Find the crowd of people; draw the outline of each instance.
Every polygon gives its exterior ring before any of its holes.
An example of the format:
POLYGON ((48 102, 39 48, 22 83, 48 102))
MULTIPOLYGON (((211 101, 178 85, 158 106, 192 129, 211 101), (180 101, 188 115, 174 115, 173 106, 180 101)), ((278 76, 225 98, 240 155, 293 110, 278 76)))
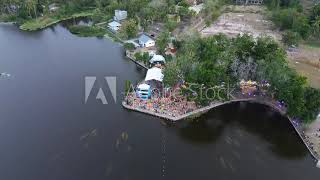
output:
POLYGON ((157 113, 164 114, 173 117, 177 117, 186 113, 191 112, 197 109, 197 106, 195 102, 193 102, 187 101, 186 97, 180 96, 159 97, 153 98, 146 100, 144 100, 136 96, 135 93, 130 93, 126 98, 126 103, 136 109, 148 110, 152 112, 157 113))

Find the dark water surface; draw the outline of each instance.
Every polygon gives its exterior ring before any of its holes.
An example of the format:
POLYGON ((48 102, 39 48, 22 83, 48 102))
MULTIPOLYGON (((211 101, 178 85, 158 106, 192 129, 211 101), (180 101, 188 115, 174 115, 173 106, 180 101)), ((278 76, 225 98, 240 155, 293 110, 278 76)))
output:
POLYGON ((0 72, 10 73, 11 77, 0 77, 0 180, 7 180, 114 180, 168 179, 177 180, 205 179, 230 180, 270 180, 274 179, 285 180, 308 180, 320 178, 320 169, 315 168, 315 164, 305 148, 286 119, 264 106, 253 104, 239 103, 221 107, 200 118, 195 122, 186 121, 165 126, 159 119, 138 113, 130 112, 121 107, 120 102, 125 80, 138 81, 144 77, 144 71, 138 68, 131 62, 123 58, 122 48, 117 44, 105 39, 89 38, 79 38, 70 34, 67 30, 60 26, 35 33, 20 32, 16 27, 9 25, 0 25, 0 72), (85 105, 84 76, 97 76, 97 81, 87 103, 85 105), (117 102, 115 104, 104 80, 104 76, 117 76, 117 102), (109 104, 105 106, 95 99, 99 85, 104 88, 109 104))

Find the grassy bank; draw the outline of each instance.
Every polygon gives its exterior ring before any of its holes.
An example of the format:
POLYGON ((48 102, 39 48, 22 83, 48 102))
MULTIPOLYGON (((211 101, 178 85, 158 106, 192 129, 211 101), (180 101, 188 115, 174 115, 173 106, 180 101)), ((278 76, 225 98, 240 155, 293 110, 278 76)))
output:
POLYGON ((21 30, 28 31, 33 31, 43 29, 60 22, 66 20, 72 19, 75 18, 92 16, 94 14, 91 12, 80 12, 82 13, 78 13, 67 16, 46 16, 40 17, 36 19, 29 20, 24 23, 19 27, 21 30))
POLYGON ((102 37, 106 34, 106 30, 103 28, 102 28, 95 26, 77 25, 72 25, 74 26, 69 26, 68 28, 71 33, 81 37, 102 37))

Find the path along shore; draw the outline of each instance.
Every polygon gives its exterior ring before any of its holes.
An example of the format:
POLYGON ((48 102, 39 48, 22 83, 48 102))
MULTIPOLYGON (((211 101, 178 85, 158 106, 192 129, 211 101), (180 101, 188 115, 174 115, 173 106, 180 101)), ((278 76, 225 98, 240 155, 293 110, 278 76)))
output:
POLYGON ((223 102, 214 102, 209 105, 184 114, 177 116, 173 116, 142 108, 130 105, 125 101, 122 102, 122 106, 127 109, 144 113, 161 118, 169 120, 174 122, 190 118, 198 117, 212 109, 220 106, 229 104, 237 102, 251 102, 266 105, 272 108, 288 118, 290 123, 293 127, 309 151, 311 155, 319 165, 320 161, 320 149, 314 147, 314 142, 320 142, 318 138, 315 138, 314 134, 314 130, 316 127, 320 128, 320 120, 316 121, 317 126, 312 126, 311 130, 307 128, 306 132, 301 122, 295 119, 290 118, 287 114, 285 110, 281 108, 271 101, 266 101, 266 99, 257 97, 250 97, 248 98, 241 98, 223 102))

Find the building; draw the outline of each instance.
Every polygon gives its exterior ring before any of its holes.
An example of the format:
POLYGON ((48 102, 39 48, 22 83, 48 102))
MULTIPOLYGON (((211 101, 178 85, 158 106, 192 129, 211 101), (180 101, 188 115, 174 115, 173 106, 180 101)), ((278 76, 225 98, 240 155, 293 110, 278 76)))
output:
POLYGON ((155 46, 155 41, 151 38, 148 36, 144 34, 143 34, 139 37, 138 41, 140 46, 143 47, 151 47, 155 46))
POLYGON ((126 19, 127 17, 127 11, 121 10, 115 10, 114 21, 119 21, 119 22, 126 19))
POLYGON ((149 99, 151 96, 151 89, 150 85, 146 84, 143 83, 143 84, 138 85, 136 89, 136 93, 137 97, 138 97, 145 100, 149 99))
POLYGON ((165 58, 161 55, 155 55, 149 60, 150 64, 165 64, 165 58))
POLYGON ((116 32, 120 29, 121 25, 120 23, 116 21, 111 21, 113 22, 108 23, 108 28, 113 31, 116 32))
POLYGON ((261 5, 263 2, 263 0, 235 0, 236 4, 240 4, 251 5, 261 5))

